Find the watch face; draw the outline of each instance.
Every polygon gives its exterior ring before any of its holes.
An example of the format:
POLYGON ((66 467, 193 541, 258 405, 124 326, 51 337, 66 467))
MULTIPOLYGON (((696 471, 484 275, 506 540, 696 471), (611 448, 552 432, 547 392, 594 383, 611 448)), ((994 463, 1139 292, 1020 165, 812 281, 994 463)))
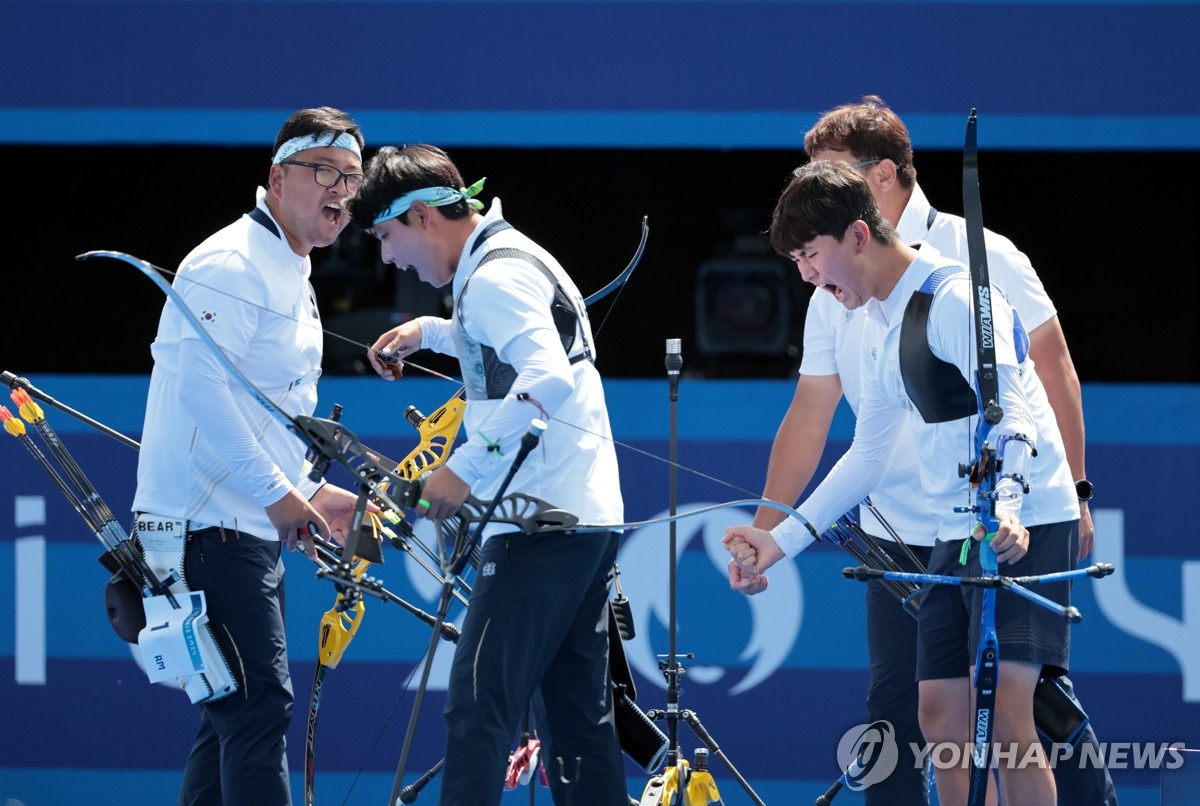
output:
POLYGON ((1094 489, 1093 484, 1089 481, 1085 479, 1074 482, 1078 498, 1080 502, 1084 502, 1089 501, 1092 497, 1094 489))

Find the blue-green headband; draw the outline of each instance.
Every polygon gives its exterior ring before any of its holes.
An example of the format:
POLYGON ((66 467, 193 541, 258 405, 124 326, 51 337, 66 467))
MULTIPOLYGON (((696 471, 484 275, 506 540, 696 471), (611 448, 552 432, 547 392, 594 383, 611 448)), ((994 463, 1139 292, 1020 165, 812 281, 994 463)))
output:
POLYGON ((374 218, 373 226, 398 217, 408 211, 415 201, 423 201, 432 207, 444 206, 461 201, 465 201, 476 210, 483 210, 483 203, 474 198, 483 188, 486 176, 467 188, 455 189, 447 186, 422 188, 410 191, 393 201, 374 218))

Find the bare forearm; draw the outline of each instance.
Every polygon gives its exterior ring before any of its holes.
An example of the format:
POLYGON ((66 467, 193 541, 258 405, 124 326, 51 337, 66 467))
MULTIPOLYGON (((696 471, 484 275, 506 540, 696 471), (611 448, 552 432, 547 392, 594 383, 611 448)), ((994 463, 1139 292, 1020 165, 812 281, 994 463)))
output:
MULTIPOLYGON (((822 455, 831 421, 841 395, 841 386, 838 376, 805 376, 800 378, 794 398, 780 426, 772 446, 763 493, 764 498, 787 504, 794 504, 810 481, 822 455)), ((755 516, 754 525, 759 528, 769 529, 779 524, 786 516, 774 508, 760 507, 755 516)))
POLYGON ((1085 434, 1080 381, 1069 353, 1058 319, 1053 317, 1030 334, 1031 342, 1030 352, 1035 362, 1037 373, 1044 387, 1063 440, 1065 454, 1074 479, 1086 479, 1085 448, 1085 434))
MULTIPOLYGON (((1058 425, 1063 442, 1065 454, 1073 479, 1078 480, 1087 478, 1085 458, 1085 433, 1080 382, 1072 361, 1058 320, 1054 317, 1031 333, 1031 353, 1058 425)), ((1095 528, 1088 502, 1080 502, 1079 561, 1091 553, 1096 539, 1095 528)))
MULTIPOLYGON (((825 434, 803 433, 809 430, 799 428, 785 421, 781 426, 772 449, 762 497, 770 500, 791 505, 797 500, 811 479, 824 448, 825 434)), ((753 523, 756 527, 769 530, 780 523, 787 515, 778 510, 768 507, 759 507, 753 523)))

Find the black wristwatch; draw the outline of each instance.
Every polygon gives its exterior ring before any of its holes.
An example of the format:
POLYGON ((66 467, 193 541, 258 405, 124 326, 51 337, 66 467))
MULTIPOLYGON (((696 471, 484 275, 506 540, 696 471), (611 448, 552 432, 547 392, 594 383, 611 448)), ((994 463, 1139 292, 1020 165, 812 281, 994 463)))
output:
POLYGON ((1080 503, 1088 502, 1092 499, 1094 491, 1094 485, 1088 479, 1082 479, 1074 482, 1075 489, 1080 503))

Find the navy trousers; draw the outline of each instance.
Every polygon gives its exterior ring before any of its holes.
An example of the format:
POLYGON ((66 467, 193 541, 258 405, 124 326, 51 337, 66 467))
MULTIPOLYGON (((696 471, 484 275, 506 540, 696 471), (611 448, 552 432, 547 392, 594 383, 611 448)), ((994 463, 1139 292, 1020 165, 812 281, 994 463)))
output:
MULTIPOLYGON (((929 802, 929 782, 927 766, 918 766, 912 747, 923 748, 925 741, 918 722, 918 688, 916 680, 917 640, 917 620, 903 608, 898 598, 879 580, 869 580, 866 598, 867 622, 867 642, 870 668, 867 707, 869 722, 885 720, 892 724, 899 754, 895 771, 885 779, 862 790, 868 806, 923 806, 929 802)), ((905 572, 920 572, 897 548, 889 552, 905 572)), ((926 567, 932 551, 930 547, 910 546, 913 552, 926 567)), ((881 541, 885 547, 893 547, 894 543, 881 541)))
POLYGON ((179 799, 180 806, 291 806, 285 736, 292 720, 293 692, 289 673, 284 628, 284 569, 280 543, 215 528, 188 534, 183 573, 190 589, 205 591, 210 625, 237 679, 239 691, 219 701, 200 705, 200 727, 188 758, 179 799))
POLYGON ((470 601, 451 668, 445 713, 448 734, 440 802, 443 806, 485 806, 500 802, 508 757, 522 717, 537 689, 542 694, 549 731, 548 746, 543 748, 555 803, 576 806, 629 806, 623 764, 615 728, 608 656, 608 599, 611 573, 619 543, 614 533, 570 535, 513 534, 490 537, 484 544, 470 601))

